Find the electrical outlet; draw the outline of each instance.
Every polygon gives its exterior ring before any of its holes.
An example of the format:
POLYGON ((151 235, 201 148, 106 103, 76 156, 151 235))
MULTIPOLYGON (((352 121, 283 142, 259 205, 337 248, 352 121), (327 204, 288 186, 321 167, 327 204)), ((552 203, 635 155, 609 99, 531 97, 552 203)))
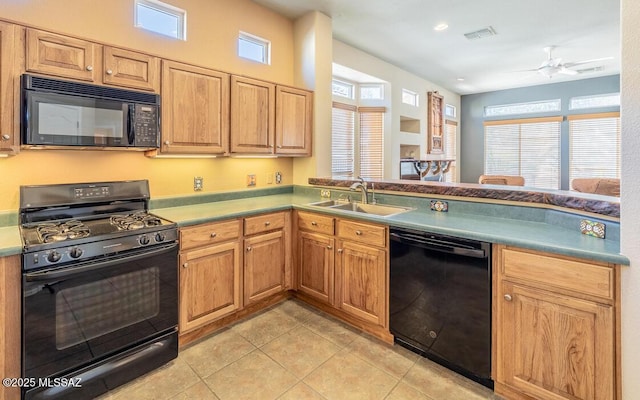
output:
POLYGON ((331 193, 330 190, 326 189, 321 189, 321 198, 329 198, 331 197, 331 193))
POLYGON ((282 174, 280 172, 276 172, 275 175, 275 180, 276 184, 280 184, 282 181, 282 174))
POLYGON ((247 186, 251 187, 252 186, 256 186, 256 175, 254 174, 251 174, 247 175, 247 186))
POLYGON ((194 191, 202 191, 203 189, 203 177, 194 177, 193 186, 194 191))

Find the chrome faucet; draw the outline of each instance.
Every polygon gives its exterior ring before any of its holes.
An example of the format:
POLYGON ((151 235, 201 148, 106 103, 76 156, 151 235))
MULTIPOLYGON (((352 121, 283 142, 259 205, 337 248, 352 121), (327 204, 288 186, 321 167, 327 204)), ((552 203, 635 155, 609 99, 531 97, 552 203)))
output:
POLYGON ((350 188, 351 191, 355 191, 358 189, 360 189, 362 193, 361 202, 362 204, 366 204, 368 203, 368 199, 367 184, 362 177, 358 177, 359 181, 351 185, 350 188))

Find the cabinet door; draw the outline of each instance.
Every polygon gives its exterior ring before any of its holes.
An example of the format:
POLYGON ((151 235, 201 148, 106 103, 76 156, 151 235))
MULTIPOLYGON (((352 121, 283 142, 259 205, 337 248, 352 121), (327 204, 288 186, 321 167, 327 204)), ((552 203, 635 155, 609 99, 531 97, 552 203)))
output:
POLYGON ((254 79, 231 76, 231 109, 230 116, 231 131, 230 140, 232 153, 274 153, 275 107, 275 85, 254 79))
POLYGON ((304 90, 282 86, 278 86, 276 90, 276 154, 301 155, 311 156, 313 102, 313 93, 304 90))
POLYGON ((284 232, 281 230, 245 239, 244 274, 244 300, 246 305, 280 292, 284 290, 284 251, 285 247, 284 242, 284 232))
POLYGON ((180 330, 182 334, 235 311, 240 308, 240 245, 237 241, 202 248, 181 254, 180 259, 180 330))
POLYGON ((334 258, 334 239, 328 236, 306 232, 300 232, 298 236, 298 290, 304 293, 328 304, 332 303, 333 299, 333 284, 334 276, 333 272, 334 258))
POLYGON ((19 102, 18 85, 17 86, 18 74, 16 70, 14 61, 17 56, 15 41, 17 37, 17 31, 19 28, 11 24, 0 22, 0 151, 5 152, 13 153, 18 150, 20 142, 18 113, 16 114, 19 102))
MULTIPOLYGON (((21 377, 21 302, 22 297, 21 284, 21 260, 19 255, 0 257, 0 328, 0 372, 1 377, 21 377)), ((16 387, 1 387, 0 392, 0 400, 11 400, 20 399, 20 388, 16 387)))
POLYGON ((385 299, 386 277, 386 251, 346 241, 339 241, 336 260, 336 301, 339 308, 354 316, 381 326, 386 326, 386 303, 385 299))
POLYGON ((112 47, 106 45, 103 50, 104 70, 103 83, 105 84, 118 86, 155 92, 159 92, 160 74, 160 63, 158 58, 144 54, 112 47))
POLYGON ((169 153, 200 153, 219 154, 228 152, 229 122, 228 116, 229 104, 229 74, 169 61, 163 61, 162 84, 162 140, 161 151, 169 153))
POLYGON ((27 29, 26 58, 26 67, 27 71, 92 82, 96 82, 96 51, 99 46, 91 42, 72 38, 33 29, 27 29))
POLYGON ((588 399, 601 400, 614 398, 615 357, 614 326, 614 314, 612 306, 550 293, 504 281, 497 306, 501 322, 497 328, 497 381, 504 383, 536 399, 588 399))

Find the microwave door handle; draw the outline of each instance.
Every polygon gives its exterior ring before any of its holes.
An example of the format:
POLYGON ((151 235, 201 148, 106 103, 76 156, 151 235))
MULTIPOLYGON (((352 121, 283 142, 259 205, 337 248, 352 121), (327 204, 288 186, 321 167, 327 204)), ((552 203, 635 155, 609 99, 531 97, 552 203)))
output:
POLYGON ((135 110, 135 105, 131 104, 128 105, 127 120, 127 132, 128 142, 130 146, 134 146, 135 144, 135 128, 134 124, 135 110))

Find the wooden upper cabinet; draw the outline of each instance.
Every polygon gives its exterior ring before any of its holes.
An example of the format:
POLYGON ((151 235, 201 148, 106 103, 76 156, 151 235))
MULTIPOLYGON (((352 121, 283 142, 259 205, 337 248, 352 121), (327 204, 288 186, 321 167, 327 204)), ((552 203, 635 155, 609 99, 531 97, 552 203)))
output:
POLYGON ((230 116, 231 122, 230 149, 232 153, 274 153, 275 112, 275 85, 262 81, 244 77, 231 76, 231 107, 230 116))
POLYGON ((170 61, 162 61, 162 136, 161 152, 172 153, 197 153, 224 154, 229 152, 229 75, 221 72, 170 61))
POLYGON ((275 141, 277 154, 311 156, 313 102, 313 93, 305 90, 283 86, 277 86, 276 91, 276 136, 275 141))
POLYGON ((160 82, 160 62, 159 58, 136 52, 116 48, 104 45, 103 52, 104 71, 103 82, 105 84, 155 92, 159 92, 160 82))
POLYGON ((19 110, 19 61, 23 59, 17 55, 20 53, 17 50, 21 35, 18 33, 22 28, 8 23, 0 22, 0 152, 4 153, 13 154, 18 152, 20 143, 19 110))
POLYGON ((159 92, 160 72, 160 63, 159 58, 136 52, 108 46, 104 46, 88 41, 29 28, 27 28, 26 39, 26 71, 59 77, 80 80, 92 83, 108 85, 155 92, 159 92))
POLYGON ((97 69, 96 64, 98 45, 88 41, 28 28, 26 34, 26 67, 27 71, 92 82, 96 82, 97 69))

